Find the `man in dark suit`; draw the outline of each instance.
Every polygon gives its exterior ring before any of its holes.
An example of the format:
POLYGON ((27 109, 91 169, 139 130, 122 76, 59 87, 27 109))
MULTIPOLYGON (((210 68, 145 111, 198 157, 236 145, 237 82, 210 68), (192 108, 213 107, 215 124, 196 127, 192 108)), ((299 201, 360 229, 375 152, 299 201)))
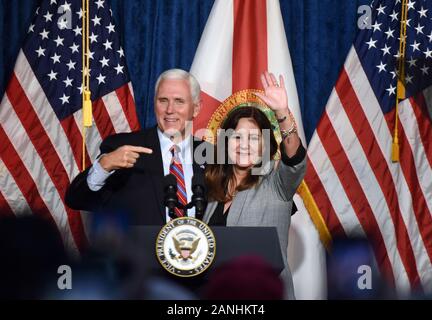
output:
MULTIPOLYGON (((170 218, 164 205, 164 176, 174 172, 177 181, 179 200, 185 202, 190 202, 192 196, 191 181, 193 175, 203 180, 204 168, 195 162, 193 155, 195 149, 203 142, 194 140, 191 134, 191 121, 198 115, 201 106, 200 95, 200 87, 196 79, 188 72, 178 69, 172 69, 166 71, 159 76, 155 88, 155 100, 154 109, 158 126, 138 132, 116 134, 105 139, 100 146, 100 155, 92 166, 80 174, 73 180, 66 193, 66 204, 73 209, 101 212, 114 211, 126 214, 131 225, 161 225, 166 223, 170 218)), ((195 209, 190 209, 187 216, 195 216, 195 209)), ((185 213, 180 210, 175 213, 180 216, 185 213)))

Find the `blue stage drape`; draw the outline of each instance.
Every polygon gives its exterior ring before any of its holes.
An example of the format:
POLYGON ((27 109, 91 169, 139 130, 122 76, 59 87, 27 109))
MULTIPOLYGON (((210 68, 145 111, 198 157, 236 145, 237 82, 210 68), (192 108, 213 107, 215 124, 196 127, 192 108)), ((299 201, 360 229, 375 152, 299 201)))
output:
MULTIPOLYGON (((105 0, 110 3, 121 35, 134 88, 138 114, 142 127, 148 127, 155 124, 153 109, 154 84, 159 73, 168 68, 177 67, 189 70, 202 32, 214 1, 208 0, 105 0)), ((329 96, 357 31, 357 8, 363 4, 368 4, 371 0, 280 0, 281 8, 292 59, 307 140, 311 138, 329 96)), ((0 0, 0 96, 3 96, 4 90, 13 68, 15 60, 36 8, 42 0, 0 0)))

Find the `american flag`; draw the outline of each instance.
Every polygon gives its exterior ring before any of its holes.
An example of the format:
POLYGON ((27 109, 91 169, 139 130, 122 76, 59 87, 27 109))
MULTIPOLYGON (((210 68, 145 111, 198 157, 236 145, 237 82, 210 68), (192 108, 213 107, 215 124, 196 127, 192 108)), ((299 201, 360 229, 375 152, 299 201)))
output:
POLYGON ((431 124, 432 90, 432 0, 406 0, 407 11, 406 66, 406 97, 399 106, 399 129, 400 163, 391 162, 391 153, 395 119, 396 87, 398 75, 401 11, 404 0, 373 1, 371 8, 371 16, 367 17, 370 27, 360 30, 349 53, 308 149, 308 169, 305 180, 324 221, 321 231, 331 236, 363 236, 369 239, 373 247, 377 263, 383 276, 389 280, 400 293, 408 293, 413 290, 432 291, 432 130, 431 124))
MULTIPOLYGON (((81 0, 46 0, 37 8, 34 19, 28 30, 28 35, 18 56, 14 70, 0 106, 0 214, 14 216, 31 213, 42 217, 56 225, 67 248, 78 253, 86 246, 87 240, 81 212, 72 210, 64 204, 65 191, 70 182, 80 171, 82 164, 82 32, 83 9, 81 0)), ((85 156, 89 166, 96 157, 101 140, 111 134, 139 129, 131 83, 128 75, 124 52, 107 1, 90 1, 90 84, 94 125, 87 130, 86 140, 87 148, 85 156)))

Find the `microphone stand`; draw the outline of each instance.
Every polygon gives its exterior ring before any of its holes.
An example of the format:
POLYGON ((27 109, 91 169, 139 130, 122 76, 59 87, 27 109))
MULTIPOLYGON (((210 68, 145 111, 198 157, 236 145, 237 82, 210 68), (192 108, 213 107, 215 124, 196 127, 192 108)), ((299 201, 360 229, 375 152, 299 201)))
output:
POLYGON ((191 201, 187 206, 187 208, 190 208, 195 206, 195 217, 198 219, 202 220, 207 204, 206 192, 203 179, 201 179, 193 175, 192 180, 192 193, 193 193, 191 201))
POLYGON ((168 214, 171 219, 173 219, 177 218, 177 217, 174 211, 175 208, 178 207, 179 203, 177 195, 177 183, 175 177, 171 174, 164 177, 164 185, 165 185, 164 189, 165 195, 164 200, 164 204, 168 209, 168 214))
POLYGON ((178 201, 177 192, 177 184, 176 180, 174 176, 170 174, 165 177, 165 194, 164 203, 168 210, 169 217, 172 219, 176 219, 177 217, 174 211, 176 207, 177 209, 183 209, 186 217, 188 217, 187 210, 195 206, 195 218, 202 220, 205 210, 207 203, 205 192, 205 188, 203 184, 194 177, 192 179, 192 193, 193 193, 191 201, 187 205, 183 205, 178 201))

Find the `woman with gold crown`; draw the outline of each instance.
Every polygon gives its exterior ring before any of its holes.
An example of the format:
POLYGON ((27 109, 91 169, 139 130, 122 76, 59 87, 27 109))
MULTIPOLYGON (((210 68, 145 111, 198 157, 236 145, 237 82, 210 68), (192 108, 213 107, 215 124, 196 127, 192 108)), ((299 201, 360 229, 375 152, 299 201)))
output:
POLYGON ((276 160, 278 153, 278 147, 271 123, 265 113, 258 108, 247 104, 236 107, 231 110, 223 122, 218 133, 215 151, 216 155, 215 163, 207 166, 205 174, 209 201, 203 220, 210 225, 229 226, 267 226, 276 227, 280 243, 285 267, 281 274, 285 287, 285 296, 289 299, 295 299, 291 273, 287 261, 288 231, 290 226, 293 197, 304 176, 306 167, 306 152, 297 133, 296 123, 288 107, 288 100, 283 77, 279 76, 279 83, 273 74, 266 72, 260 76, 265 91, 261 93, 255 92, 256 96, 263 101, 276 117, 282 138, 280 145, 280 160, 276 160))

